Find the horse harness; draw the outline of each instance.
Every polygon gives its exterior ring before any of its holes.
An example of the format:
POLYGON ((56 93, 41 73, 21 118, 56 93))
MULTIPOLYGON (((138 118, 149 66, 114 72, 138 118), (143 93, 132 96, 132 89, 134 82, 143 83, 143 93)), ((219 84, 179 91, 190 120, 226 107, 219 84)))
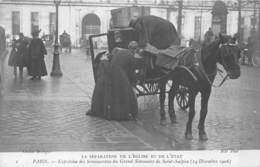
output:
MULTIPOLYGON (((217 74, 217 70, 218 71, 222 73, 223 71, 217 68, 213 73, 209 74, 206 73, 204 66, 202 62, 201 51, 201 49, 200 49, 196 52, 195 56, 196 55, 198 62, 198 66, 204 77, 211 86, 216 88, 221 87, 224 83, 229 77, 228 73, 222 80, 219 85, 214 85, 213 81, 211 81, 209 77, 211 76, 215 76, 217 74)), ((229 46, 233 47, 237 45, 229 43, 223 43, 225 44, 220 44, 219 47, 220 48, 224 46, 229 46)), ((220 54, 221 62, 222 60, 222 65, 223 65, 225 69, 227 66, 225 62, 222 54, 220 54)))
MULTIPOLYGON (((202 56, 201 49, 197 49, 199 50, 195 50, 195 52, 190 52, 196 54, 192 56, 194 56, 194 60, 193 64, 187 65, 185 61, 185 57, 181 57, 179 61, 179 63, 176 67, 181 68, 190 74, 190 75, 196 82, 198 79, 195 74, 191 69, 194 67, 198 67, 198 71, 204 79, 208 82, 210 86, 217 88, 222 86, 227 79, 229 78, 229 74, 226 74, 218 85, 214 85, 213 81, 209 78, 216 75, 217 73, 218 72, 223 73, 223 71, 217 68, 213 73, 209 74, 206 73, 204 66, 202 62, 202 56), (184 62, 180 63, 182 61, 184 62)), ((164 75, 162 76, 158 76, 154 78, 149 78, 151 77, 146 78, 145 75, 147 74, 144 74, 143 79, 143 81, 148 79, 148 81, 151 80, 161 80, 165 78, 172 72, 171 70, 167 70, 163 68, 162 68, 164 75), (147 79, 144 79, 145 78, 147 79)), ((227 66, 225 62, 222 54, 220 54, 221 62, 222 60, 222 65, 223 65, 225 69, 227 66)), ((223 43, 225 44, 220 44, 219 47, 220 48, 224 46, 237 46, 230 43, 223 43)), ((149 60, 149 65, 153 64, 154 62, 152 64, 149 60)), ((189 54, 189 50, 187 53, 189 54)), ((191 56, 193 55, 189 55, 187 56, 191 56)), ((147 65, 146 63, 145 67, 147 65)), ((144 73, 148 72, 145 70, 146 72, 144 73)), ((139 69, 140 71, 140 68, 139 69)))

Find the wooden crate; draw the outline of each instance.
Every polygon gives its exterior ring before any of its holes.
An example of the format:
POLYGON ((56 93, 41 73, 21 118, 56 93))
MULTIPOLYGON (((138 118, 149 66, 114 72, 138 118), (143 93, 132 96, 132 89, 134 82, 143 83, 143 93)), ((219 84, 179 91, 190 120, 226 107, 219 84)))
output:
POLYGON ((115 9, 111 10, 112 22, 111 28, 117 28, 124 27, 128 27, 130 20, 134 17, 142 16, 151 14, 150 13, 150 8, 148 7, 143 7, 131 6, 133 7, 128 7, 115 9))

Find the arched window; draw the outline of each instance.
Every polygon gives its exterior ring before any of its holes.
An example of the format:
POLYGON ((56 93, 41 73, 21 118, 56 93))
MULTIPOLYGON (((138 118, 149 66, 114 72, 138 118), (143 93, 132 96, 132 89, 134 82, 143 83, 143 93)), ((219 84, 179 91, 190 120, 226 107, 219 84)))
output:
POLYGON ((85 37, 90 34, 96 34, 100 33, 100 27, 101 23, 99 17, 95 14, 88 14, 85 16, 84 17, 82 21, 82 36, 85 37))

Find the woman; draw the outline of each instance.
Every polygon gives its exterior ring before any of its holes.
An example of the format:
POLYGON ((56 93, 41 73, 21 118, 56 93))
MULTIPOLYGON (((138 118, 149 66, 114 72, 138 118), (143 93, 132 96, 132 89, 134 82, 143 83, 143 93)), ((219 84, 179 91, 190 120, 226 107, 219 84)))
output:
POLYGON ((29 58, 29 75, 32 76, 31 80, 37 79, 41 80, 41 77, 47 75, 47 71, 44 59, 44 55, 48 54, 47 53, 46 49, 43 42, 39 37, 39 33, 40 31, 41 30, 32 32, 33 39, 32 40, 29 46, 28 52, 29 58))
POLYGON ((17 65, 18 67, 17 58, 17 51, 18 43, 16 39, 14 38, 13 37, 12 44, 12 49, 10 53, 8 61, 8 65, 14 68, 14 71, 13 71, 15 78, 17 75, 17 65))
POLYGON ((112 60, 109 62, 107 58, 103 58, 100 62, 97 69, 96 78, 96 83, 93 94, 92 99, 91 109, 85 114, 102 117, 109 120, 118 120, 116 121, 128 120, 136 117, 138 110, 136 97, 132 88, 132 86, 134 83, 134 78, 133 76, 134 70, 133 66, 134 58, 131 52, 127 49, 115 48, 112 52, 112 60))

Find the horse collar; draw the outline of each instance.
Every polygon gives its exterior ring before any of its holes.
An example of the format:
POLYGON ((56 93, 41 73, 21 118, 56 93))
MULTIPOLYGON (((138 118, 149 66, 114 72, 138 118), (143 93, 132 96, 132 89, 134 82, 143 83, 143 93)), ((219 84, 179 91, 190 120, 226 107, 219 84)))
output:
POLYGON ((210 81, 209 76, 206 72, 202 61, 202 52, 201 54, 202 50, 201 49, 197 52, 196 56, 197 54, 198 64, 199 68, 202 73, 203 77, 207 80, 210 85, 212 85, 213 84, 211 80, 210 81))
POLYGON ((222 86, 224 82, 225 82, 228 77, 228 75, 225 76, 220 84, 216 86, 216 85, 213 84, 213 81, 210 80, 209 77, 215 75, 216 75, 217 71, 216 69, 212 74, 207 74, 206 72, 203 64, 201 54, 202 56, 201 52, 201 48, 197 53, 197 55, 196 53, 197 57, 199 65, 198 65, 200 70, 202 73, 202 74, 207 81, 210 85, 210 86, 214 87, 218 87, 222 86))

